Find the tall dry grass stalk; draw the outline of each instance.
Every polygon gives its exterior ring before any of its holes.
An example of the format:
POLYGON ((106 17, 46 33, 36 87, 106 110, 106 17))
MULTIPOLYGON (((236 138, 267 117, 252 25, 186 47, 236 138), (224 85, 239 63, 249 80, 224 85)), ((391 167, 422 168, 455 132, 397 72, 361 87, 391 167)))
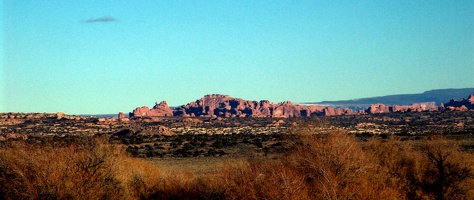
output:
POLYGON ((295 134, 287 138, 297 145, 292 151, 275 159, 264 158, 229 159, 227 163, 214 174, 194 174, 193 172, 160 167, 144 159, 128 157, 123 147, 108 144, 107 139, 85 137, 68 144, 59 144, 52 141, 33 145, 23 141, 12 142, 0 149, 0 199, 189 199, 474 199, 474 156, 470 153, 462 151, 456 143, 442 138, 432 138, 421 141, 402 141, 392 138, 387 140, 373 139, 367 142, 359 142, 355 137, 344 132, 333 130, 319 132, 314 129, 305 129, 303 134, 295 134))
POLYGON ((43 144, 39 145, 22 142, 16 142, 11 144, 6 148, 0 149, 0 186, 1 184, 0 195, 6 199, 68 199, 78 197, 82 199, 102 199, 106 197, 117 199, 121 199, 123 189, 115 177, 116 173, 112 167, 122 151, 116 147, 109 145, 102 141, 90 139, 81 145, 70 145, 58 146, 54 144, 43 144))
POLYGON ((221 174, 223 182, 222 186, 227 199, 308 199, 308 188, 303 176, 281 161, 244 160, 240 159, 223 167, 221 174))
POLYGON ((402 141, 391 138, 389 141, 372 140, 365 144, 366 152, 372 159, 375 167, 374 174, 377 174, 377 182, 399 192, 398 199, 473 199, 474 185, 474 154, 462 151, 457 144, 457 142, 448 140, 442 137, 432 137, 421 141, 402 141))
POLYGON ((302 144, 297 147, 295 151, 285 158, 295 169, 304 175, 310 189, 309 192, 310 196, 315 199, 381 199, 393 196, 393 192, 379 185, 371 178, 374 167, 371 160, 363 150, 360 143, 352 136, 340 131, 332 131, 325 134, 306 134, 300 138, 302 144))
POLYGON ((85 199, 89 200, 102 199, 214 199, 222 196, 220 185, 212 187, 212 177, 200 177, 190 172, 161 168, 146 160, 129 157, 122 146, 108 144, 107 138, 96 138, 84 137, 70 144, 50 142, 38 144, 30 144, 24 141, 13 142, 4 147, 0 148, 0 199, 85 199))

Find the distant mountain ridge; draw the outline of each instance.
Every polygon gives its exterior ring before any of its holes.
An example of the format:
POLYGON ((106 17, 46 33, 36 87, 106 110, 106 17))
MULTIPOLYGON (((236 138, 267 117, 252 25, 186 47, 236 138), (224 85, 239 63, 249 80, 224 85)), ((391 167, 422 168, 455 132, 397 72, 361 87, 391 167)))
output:
POLYGON ((474 88, 463 88, 461 89, 438 89, 426 91, 422 93, 414 94, 402 94, 382 96, 376 97, 364 98, 349 100, 330 101, 314 102, 308 102, 303 104, 312 104, 328 106, 337 107, 342 107, 360 110, 368 108, 371 104, 375 104, 379 103, 387 105, 410 105, 415 103, 426 102, 435 102, 436 105, 440 105, 441 103, 445 103, 451 99, 455 98, 456 99, 464 98, 470 94, 474 94, 474 88))

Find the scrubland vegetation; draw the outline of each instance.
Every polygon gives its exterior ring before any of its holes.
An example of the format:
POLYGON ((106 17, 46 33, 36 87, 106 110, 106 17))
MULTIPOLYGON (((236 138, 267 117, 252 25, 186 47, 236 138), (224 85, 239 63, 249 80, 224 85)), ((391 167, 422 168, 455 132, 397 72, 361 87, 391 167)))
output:
POLYGON ((295 145, 290 150, 272 157, 262 156, 239 157, 223 156, 223 165, 211 173, 196 173, 192 171, 160 166, 146 159, 133 157, 127 153, 125 144, 110 144, 108 137, 74 137, 67 140, 10 140, 3 143, 0 148, 0 199, 200 199, 474 199, 474 154, 459 146, 459 141, 447 139, 440 136, 432 136, 416 140, 402 140, 390 137, 385 139, 375 137, 365 140, 361 140, 346 132, 334 130, 324 133, 319 133, 301 128, 293 131, 286 139, 295 145))

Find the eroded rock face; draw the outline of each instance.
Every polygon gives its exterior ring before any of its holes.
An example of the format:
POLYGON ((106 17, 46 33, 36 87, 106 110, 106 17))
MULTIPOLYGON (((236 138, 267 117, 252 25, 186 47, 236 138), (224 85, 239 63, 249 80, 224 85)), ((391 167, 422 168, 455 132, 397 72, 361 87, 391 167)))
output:
POLYGON ((466 99, 462 98, 458 101, 454 99, 452 99, 447 103, 446 103, 442 106, 448 110, 465 111, 470 110, 474 110, 474 94, 472 94, 466 99))
POLYGON ((290 101, 286 101, 284 102, 283 102, 273 105, 273 112, 272 117, 279 117, 283 118, 294 117, 299 117, 300 115, 301 106, 292 104, 290 101))
POLYGON ((63 112, 57 112, 56 114, 56 118, 59 120, 67 116, 67 114, 63 112))
POLYGON ((389 108, 390 107, 380 103, 378 104, 372 104, 367 111, 367 113, 371 114, 378 113, 386 113, 390 112, 389 108))
POLYGON ((146 113, 150 110, 148 106, 141 106, 143 107, 139 107, 135 109, 131 112, 129 114, 130 117, 142 117, 146 116, 146 113))
POLYGON ((123 112, 119 112, 118 117, 118 119, 122 119, 126 117, 125 116, 123 112))
POLYGON ((315 116, 332 116, 341 115, 364 114, 384 113, 395 112, 418 112, 427 111, 450 110, 470 110, 474 109, 474 94, 470 95, 467 99, 462 99, 458 101, 453 100, 439 107, 435 105, 435 102, 425 102, 399 106, 399 105, 388 106, 383 104, 373 104, 366 110, 355 112, 351 109, 345 108, 339 108, 311 105, 309 106, 297 104, 288 101, 277 103, 271 103, 267 100, 255 101, 246 100, 239 98, 234 98, 228 95, 213 94, 207 95, 195 101, 171 110, 166 101, 158 102, 151 110, 148 106, 138 107, 129 114, 130 118, 175 116, 194 117, 204 116, 207 117, 244 117, 248 116, 255 117, 265 117, 284 118, 306 116, 304 117, 315 116))
POLYGON ((415 103, 410 106, 411 105, 405 105, 401 106, 397 105, 391 106, 389 108, 390 112, 413 112, 432 111, 438 111, 438 106, 436 106, 435 102, 424 102, 420 103, 415 103))
POLYGON ((411 105, 397 105, 389 106, 382 104, 372 104, 365 112, 371 114, 378 113, 401 112, 412 112, 433 111, 437 111, 438 107, 436 106, 435 102, 424 102, 420 103, 415 103, 411 105))
POLYGON ((469 102, 472 104, 474 104, 474 94, 473 94, 469 95, 469 96, 467 100, 469 102))
POLYGON ((173 112, 169 107, 166 101, 163 101, 159 103, 155 103, 155 106, 150 111, 150 116, 173 116, 173 112))
POLYGON ((289 101, 274 104, 267 100, 255 101, 246 100, 239 98, 234 98, 228 95, 212 94, 214 95, 207 95, 195 101, 171 110, 165 101, 155 105, 151 110, 146 106, 137 108, 132 112, 130 113, 130 117, 152 117, 173 116, 196 117, 200 116, 215 117, 243 117, 247 116, 256 117, 268 117, 283 118, 305 116, 312 116, 354 114, 353 110, 340 108, 336 109, 330 107, 316 106, 306 106, 293 103, 289 101))
POLYGON ((149 107, 145 106, 137 108, 130 113, 129 116, 132 117, 147 117, 145 116, 154 117, 158 117, 173 116, 173 110, 170 109, 166 101, 163 101, 159 103, 155 103, 155 105, 151 110, 149 107))

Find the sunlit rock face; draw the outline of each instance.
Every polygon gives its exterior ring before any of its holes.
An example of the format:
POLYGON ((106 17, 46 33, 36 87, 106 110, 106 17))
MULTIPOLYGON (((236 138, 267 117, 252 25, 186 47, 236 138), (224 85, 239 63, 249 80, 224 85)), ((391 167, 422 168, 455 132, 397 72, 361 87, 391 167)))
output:
POLYGON ((330 107, 316 106, 307 106, 293 103, 288 101, 277 103, 272 103, 267 100, 256 101, 246 100, 239 98, 234 98, 228 95, 214 94, 210 95, 207 95, 195 101, 173 109, 170 109, 166 101, 156 104, 151 110, 148 106, 138 107, 130 113, 130 117, 152 117, 175 116, 189 116, 194 117, 203 116, 207 116, 211 117, 215 116, 222 117, 243 117, 247 116, 254 117, 267 117, 284 118, 306 116, 319 116, 328 115, 326 116, 337 115, 354 114, 353 110, 340 108, 335 109, 330 107))
MULTIPOLYGON (((270 117, 279 118, 319 116, 333 116, 342 115, 365 114, 387 113, 394 112, 418 112, 427 111, 450 110, 457 110, 462 111, 474 109, 474 95, 470 95, 467 99, 461 99, 457 101, 453 99, 449 102, 438 107, 434 102, 427 102, 415 103, 411 105, 396 105, 390 106, 382 104, 372 104, 368 109, 357 112, 347 108, 336 108, 324 106, 294 104, 288 101, 277 103, 272 103, 267 100, 256 101, 246 100, 239 98, 234 98, 228 95, 212 94, 203 97, 193 102, 171 109, 165 100, 157 104, 151 109, 146 106, 138 107, 128 114, 131 118, 150 117, 183 116, 197 117, 201 116, 208 117, 270 117)), ((119 119, 124 117, 119 114, 119 119)))
POLYGON ((149 107, 145 106, 134 109, 133 112, 130 113, 130 117, 143 117, 147 116, 152 117, 158 117, 173 116, 173 110, 169 108, 169 107, 166 101, 163 101, 159 103, 155 103, 155 105, 151 110, 149 107))
POLYGON ((125 114, 123 112, 119 112, 118 117, 118 119, 121 119, 125 118, 125 114))
POLYGON ((389 108, 390 107, 380 103, 378 104, 373 104, 367 109, 367 113, 371 114, 380 113, 386 113, 390 112, 389 108))

